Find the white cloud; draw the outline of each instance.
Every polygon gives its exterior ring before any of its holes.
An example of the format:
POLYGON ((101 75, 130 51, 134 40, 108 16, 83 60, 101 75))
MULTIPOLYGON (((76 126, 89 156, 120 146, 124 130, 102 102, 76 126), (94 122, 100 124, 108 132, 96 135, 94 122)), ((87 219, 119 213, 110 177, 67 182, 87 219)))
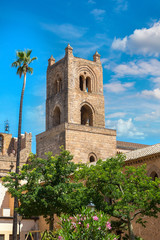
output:
POLYGON ((26 116, 28 120, 29 121, 33 123, 31 124, 36 126, 36 129, 33 130, 37 130, 35 131, 40 130, 42 130, 40 131, 44 130, 45 124, 45 104, 41 104, 43 105, 39 105, 35 107, 30 107, 27 109, 26 116))
POLYGON ((126 91, 127 89, 133 87, 134 83, 135 82, 122 83, 119 81, 114 81, 116 82, 112 82, 104 85, 104 89, 106 89, 111 92, 117 93, 126 91))
POLYGON ((141 139, 144 138, 144 133, 141 132, 137 130, 137 129, 134 125, 131 118, 129 119, 127 120, 129 121, 127 121, 120 119, 118 120, 117 127, 117 135, 120 136, 126 136, 128 137, 141 139))
POLYGON ((121 118, 125 116, 127 114, 123 112, 116 112, 111 114, 110 114, 105 117, 108 118, 119 118, 120 117, 121 118))
POLYGON ((158 88, 157 88, 153 90, 146 90, 142 91, 142 95, 145 96, 153 98, 160 99, 160 89, 158 88))
POLYGON ((160 77, 155 77, 150 79, 155 85, 155 87, 160 88, 160 77))
POLYGON ((125 11, 128 9, 128 1, 124 0, 115 0, 117 5, 115 9, 116 12, 125 11))
POLYGON ((152 121, 156 122, 156 121, 160 122, 160 109, 155 110, 157 111, 151 111, 153 112, 143 114, 135 117, 134 120, 137 121, 143 121, 141 122, 151 121, 152 124, 152 121))
POLYGON ((88 28, 78 27, 80 26, 75 26, 71 24, 60 24, 62 25, 54 24, 47 24, 43 23, 41 24, 44 29, 49 31, 63 38, 68 39, 79 38, 81 37, 86 33, 87 29, 88 28))
POLYGON ((140 54, 152 56, 159 56, 160 52, 160 21, 157 21, 159 22, 153 24, 152 27, 148 28, 136 29, 130 36, 126 36, 122 39, 118 38, 115 38, 112 44, 112 48, 117 50, 126 51, 132 54, 140 54))
POLYGON ((107 58, 101 58, 101 62, 102 64, 108 62, 110 60, 107 58))
POLYGON ((120 64, 115 66, 110 65, 110 69, 114 72, 115 72, 118 77, 131 76, 137 76, 141 77, 148 76, 156 76, 156 77, 160 76, 160 61, 159 61, 156 59, 151 59, 147 61, 140 60, 138 61, 132 61, 128 63, 124 64, 120 64))
POLYGON ((114 40, 112 44, 112 48, 118 50, 125 51, 126 49, 127 41, 127 37, 122 38, 124 39, 117 38, 119 39, 114 38, 114 40))
POLYGON ((122 119, 120 119, 116 121, 107 120, 106 123, 106 127, 113 128, 111 129, 116 129, 117 131, 117 135, 118 137, 122 137, 138 139, 144 139, 145 136, 144 133, 138 130, 137 129, 134 124, 132 120, 132 118, 131 118, 127 120, 126 121, 122 119))
POLYGON ((91 15, 92 13, 96 19, 99 20, 103 20, 104 16, 104 15, 106 11, 102 9, 95 9, 91 11, 91 15))

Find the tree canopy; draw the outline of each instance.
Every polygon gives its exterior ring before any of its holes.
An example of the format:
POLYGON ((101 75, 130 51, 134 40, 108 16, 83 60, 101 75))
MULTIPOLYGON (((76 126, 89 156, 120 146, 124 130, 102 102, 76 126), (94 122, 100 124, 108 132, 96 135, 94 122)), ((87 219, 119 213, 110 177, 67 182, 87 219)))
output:
POLYGON ((136 218, 136 222, 141 224, 145 226, 144 216, 150 216, 157 217, 157 213, 160 212, 160 189, 159 187, 160 181, 157 177, 154 182, 147 176, 146 167, 145 165, 140 166, 136 167, 131 166, 127 167, 124 165, 125 161, 125 155, 118 155, 105 161, 100 160, 94 165, 87 166, 83 164, 77 173, 78 179, 85 179, 84 182, 88 190, 88 195, 90 196, 90 200, 95 204, 96 209, 102 210, 114 217, 117 221, 113 225, 116 223, 116 227, 122 228, 125 226, 128 230, 129 239, 131 240, 135 239, 132 225, 132 221, 136 218))
POLYGON ((87 204, 87 198, 85 192, 85 188, 82 183, 77 183, 73 181, 72 176, 77 168, 77 165, 72 162, 72 155, 67 151, 62 148, 60 154, 53 156, 51 152, 47 154, 47 159, 39 158, 35 155, 32 154, 30 157, 29 163, 24 165, 23 166, 18 175, 12 172, 7 176, 3 178, 4 184, 13 197, 17 197, 20 203, 18 211, 21 215, 26 217, 37 216, 43 215, 44 217, 50 225, 50 230, 54 229, 53 228, 54 218, 54 214, 60 215, 62 213, 70 213, 72 214, 79 210, 82 206, 87 204), (18 179, 18 186, 15 188, 16 178, 18 179))

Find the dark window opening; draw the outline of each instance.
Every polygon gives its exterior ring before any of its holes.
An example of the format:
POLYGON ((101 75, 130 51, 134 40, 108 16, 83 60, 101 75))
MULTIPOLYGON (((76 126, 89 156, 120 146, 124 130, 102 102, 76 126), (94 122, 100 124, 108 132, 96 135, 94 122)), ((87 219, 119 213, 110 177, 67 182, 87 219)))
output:
POLYGON ((156 178, 158 178, 158 176, 156 172, 154 172, 156 171, 152 172, 150 176, 152 179, 152 181, 155 181, 156 178))
POLYGON ((55 81, 54 88, 54 90, 55 94, 56 94, 62 91, 62 81, 59 77, 59 79, 55 81))
MULTIPOLYGON (((13 240, 13 235, 10 234, 9 236, 9 240, 13 240)), ((17 235, 17 240, 19 240, 19 235, 17 235)))
POLYGON ((81 91, 83 91, 83 85, 84 77, 82 76, 79 77, 79 82, 80 86, 79 86, 81 91))
POLYGON ((54 111, 53 118, 53 126, 56 126, 60 124, 60 115, 61 115, 59 107, 56 107, 54 111))
POLYGON ((95 162, 95 158, 92 154, 92 157, 91 155, 89 159, 90 161, 91 162, 95 162))
POLYGON ((81 124, 84 125, 93 126, 93 116, 92 111, 90 107, 86 105, 84 105, 81 109, 81 124))
POLYGON ((88 76, 86 79, 86 90, 87 92, 91 92, 91 80, 88 76))

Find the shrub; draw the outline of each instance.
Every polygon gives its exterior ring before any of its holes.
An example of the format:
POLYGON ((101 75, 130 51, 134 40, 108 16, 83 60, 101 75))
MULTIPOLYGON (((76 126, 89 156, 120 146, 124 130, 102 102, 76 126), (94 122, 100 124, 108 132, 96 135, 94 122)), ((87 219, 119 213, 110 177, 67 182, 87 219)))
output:
POLYGON ((109 221, 108 222, 109 218, 104 213, 100 211, 101 212, 94 211, 90 209, 83 208, 81 212, 81 214, 76 215, 72 217, 68 215, 62 215, 61 220, 62 221, 61 226, 62 227, 59 231, 59 235, 58 239, 61 240, 70 240, 74 239, 81 240, 100 240, 98 239, 105 240, 117 240, 118 238, 119 237, 111 233, 111 225, 109 221))

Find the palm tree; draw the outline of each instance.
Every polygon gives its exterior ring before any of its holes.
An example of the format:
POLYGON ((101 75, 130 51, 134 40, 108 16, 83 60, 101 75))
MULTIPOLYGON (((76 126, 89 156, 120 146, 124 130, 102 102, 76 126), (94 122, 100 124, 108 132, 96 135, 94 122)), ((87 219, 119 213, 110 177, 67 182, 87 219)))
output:
MULTIPOLYGON (((22 118, 22 114, 23 98, 25 89, 26 81, 26 74, 28 73, 32 74, 33 72, 33 68, 29 67, 29 64, 33 61, 37 59, 37 57, 33 57, 32 60, 30 56, 32 52, 32 50, 27 50, 25 51, 17 51, 16 56, 17 56, 17 60, 16 61, 12 63, 12 67, 16 67, 17 69, 17 73, 21 79, 22 75, 24 75, 23 84, 21 95, 20 104, 19 115, 18 134, 17 154, 16 163, 16 173, 19 174, 20 157, 21 145, 21 130, 22 118)), ((13 240, 16 240, 17 238, 17 215, 16 208, 18 208, 18 201, 16 197, 15 196, 14 203, 14 207, 13 226, 13 240)), ((18 181, 19 180, 15 179, 16 183, 16 187, 18 185, 18 181)))

